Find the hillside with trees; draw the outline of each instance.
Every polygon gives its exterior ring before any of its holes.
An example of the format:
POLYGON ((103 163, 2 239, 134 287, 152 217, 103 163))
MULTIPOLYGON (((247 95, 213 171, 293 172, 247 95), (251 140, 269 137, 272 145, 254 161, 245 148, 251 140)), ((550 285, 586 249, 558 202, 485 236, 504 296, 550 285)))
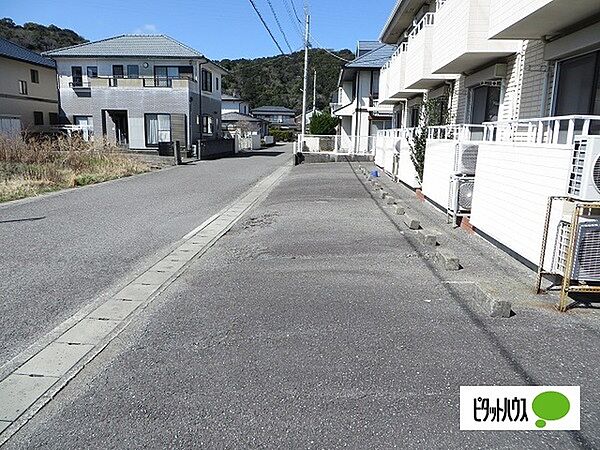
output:
MULTIPOLYGON (((218 63, 231 72, 225 77, 223 83, 224 90, 229 93, 237 92, 254 107, 270 105, 277 106, 284 106, 299 112, 302 108, 302 99, 304 56, 304 52, 297 52, 290 55, 251 59, 223 60, 218 63)), ((329 106, 332 93, 336 90, 339 78, 340 71, 345 62, 333 56, 321 49, 311 49, 309 56, 309 108, 312 108, 313 88, 313 70, 317 69, 317 108, 321 110, 329 106)), ((354 54, 349 50, 342 50, 333 53, 347 60, 354 59, 354 54)))
POLYGON ((4 18, 0 20, 0 37, 4 38, 12 42, 39 53, 45 51, 58 48, 79 44, 87 41, 82 36, 71 30, 67 29, 63 29, 54 25, 46 26, 34 23, 26 23, 22 25, 15 24, 13 20, 9 18, 4 18))

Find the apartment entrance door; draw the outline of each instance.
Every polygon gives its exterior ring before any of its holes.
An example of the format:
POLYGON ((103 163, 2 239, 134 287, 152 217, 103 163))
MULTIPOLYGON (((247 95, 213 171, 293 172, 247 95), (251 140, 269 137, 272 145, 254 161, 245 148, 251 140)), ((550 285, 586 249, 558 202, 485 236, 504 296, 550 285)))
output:
POLYGON ((107 110, 103 116, 103 134, 118 145, 125 146, 129 145, 128 120, 127 111, 111 110, 107 110))

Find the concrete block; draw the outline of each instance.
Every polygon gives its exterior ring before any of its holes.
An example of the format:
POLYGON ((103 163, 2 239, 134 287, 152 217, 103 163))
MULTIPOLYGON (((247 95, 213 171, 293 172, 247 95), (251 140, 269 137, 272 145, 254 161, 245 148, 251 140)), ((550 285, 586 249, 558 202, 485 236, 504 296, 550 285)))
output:
POLYGON ((403 220, 405 224, 408 228, 412 230, 416 230, 420 229, 420 221, 409 216, 405 214, 403 220))
POLYGON ((109 300, 88 315, 88 318, 120 321, 124 319, 136 309, 140 306, 141 302, 118 300, 109 300))
POLYGON ((405 213, 405 209, 404 207, 400 205, 396 205, 395 212, 398 215, 404 215, 405 213))
POLYGON ((83 319, 57 339, 57 342, 67 343, 90 344, 97 344, 115 328, 120 323, 117 321, 89 319, 83 319))
POLYGON ((451 271, 455 271, 460 270, 460 265, 459 258, 451 251, 447 249, 441 249, 436 252, 435 256, 435 260, 446 270, 451 271))
POLYGON ((56 342, 51 344, 33 357, 19 368, 17 369, 16 373, 26 375, 38 375, 54 377, 59 377, 65 374, 71 368, 93 348, 93 345, 88 344, 74 345, 70 345, 66 343, 60 343, 56 342))
POLYGON ((134 284, 145 285, 153 285, 160 286, 165 283, 168 279, 172 277, 176 271, 153 271, 149 270, 144 273, 134 280, 134 284))
POLYGON ((379 193, 379 197, 382 199, 384 199, 389 195, 387 191, 383 190, 382 189, 379 193))
POLYGON ((389 194, 386 198, 386 204, 389 205, 394 205, 396 201, 394 197, 390 195, 389 194))
POLYGON ((496 299, 491 295, 483 291, 480 287, 475 285, 474 299, 490 317, 499 318, 510 318, 512 311, 512 305, 510 301, 496 299))
POLYGON ((5 421, 14 421, 22 414, 59 379, 55 377, 31 377, 28 375, 22 375, 12 374, 0 382, 0 420, 5 421))
POLYGON ((435 233, 428 231, 422 229, 417 232, 417 235, 423 245, 428 246, 434 247, 437 246, 438 242, 438 235, 435 233))

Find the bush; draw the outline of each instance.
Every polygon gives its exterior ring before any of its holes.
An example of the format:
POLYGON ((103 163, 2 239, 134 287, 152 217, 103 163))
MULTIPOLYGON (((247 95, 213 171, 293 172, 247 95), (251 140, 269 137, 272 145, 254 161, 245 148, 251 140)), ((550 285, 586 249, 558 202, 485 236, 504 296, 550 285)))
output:
POLYGON ((288 130, 283 130, 274 128, 269 130, 269 134, 274 137, 277 143, 278 142, 295 142, 296 140, 296 134, 294 131, 288 130))
POLYGON ((337 132, 336 128, 339 123, 339 118, 331 116, 329 112, 322 112, 314 115, 311 120, 309 130, 310 134, 315 135, 335 135, 337 132))

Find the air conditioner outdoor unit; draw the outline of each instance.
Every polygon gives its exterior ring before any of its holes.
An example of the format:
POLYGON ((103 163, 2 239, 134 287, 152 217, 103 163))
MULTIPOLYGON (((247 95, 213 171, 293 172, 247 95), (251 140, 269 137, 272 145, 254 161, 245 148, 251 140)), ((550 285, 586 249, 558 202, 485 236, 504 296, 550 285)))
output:
POLYGON ((571 164, 571 170, 568 183, 567 190, 568 195, 576 199, 588 201, 600 201, 600 136, 585 136, 576 139, 571 164))
POLYGON ((461 142, 456 145, 454 168, 454 173, 458 175, 475 175, 479 145, 471 142, 461 142))
MULTIPOLYGON (((578 235, 574 250, 574 259, 573 270, 571 276, 572 280, 591 282, 600 282, 600 216, 590 216, 585 218, 580 219, 578 235)), ((555 272, 561 275, 565 276, 567 254, 570 240, 571 223, 567 220, 562 220, 558 226, 553 262, 555 272)))
POLYGON ((474 186, 474 177, 470 176, 454 176, 451 180, 450 197, 448 213, 454 217, 457 217, 469 215, 471 211, 474 186))

